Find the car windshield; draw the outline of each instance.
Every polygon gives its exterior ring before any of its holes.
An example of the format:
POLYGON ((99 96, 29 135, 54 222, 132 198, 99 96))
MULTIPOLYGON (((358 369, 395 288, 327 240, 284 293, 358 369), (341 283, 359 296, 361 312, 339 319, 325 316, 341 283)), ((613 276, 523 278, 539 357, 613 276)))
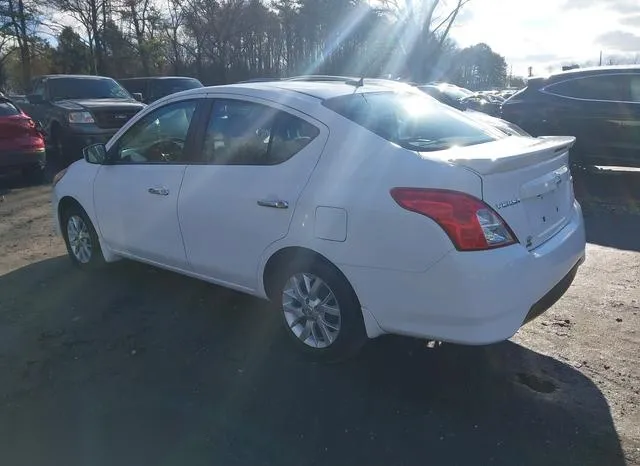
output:
POLYGON ((7 100, 0 100, 0 117, 3 116, 9 116, 16 115, 20 114, 20 110, 11 102, 7 100))
POLYGON ((440 86, 436 86, 439 91, 451 98, 456 100, 460 100, 474 95, 474 93, 466 89, 455 86, 447 85, 442 85, 440 86))
POLYGON ((492 128, 471 120, 460 113, 421 95, 387 92, 379 93, 360 93, 332 98, 324 102, 325 106, 382 137, 407 149, 419 151, 431 151, 442 150, 457 146, 467 146, 493 141, 505 136, 492 128))
POLYGON ((72 99, 106 99, 110 98, 131 99, 130 94, 120 85, 114 80, 107 78, 54 78, 49 81, 49 87, 50 97, 52 101, 72 99))
POLYGON ((156 90, 155 95, 158 98, 185 90, 193 89, 203 87, 199 80, 188 78, 181 78, 179 79, 161 79, 156 82, 154 86, 156 90))

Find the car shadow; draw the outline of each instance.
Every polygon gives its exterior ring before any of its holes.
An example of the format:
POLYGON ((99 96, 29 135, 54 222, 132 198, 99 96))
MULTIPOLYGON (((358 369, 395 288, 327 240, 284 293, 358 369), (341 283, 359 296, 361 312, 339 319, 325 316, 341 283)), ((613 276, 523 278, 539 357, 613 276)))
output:
POLYGON ((510 342, 485 347, 439 346, 430 349, 423 341, 388 336, 371 341, 357 358, 341 364, 321 365, 308 362, 292 350, 277 313, 260 300, 168 272, 125 261, 88 275, 75 270, 66 258, 58 257, 26 266, 0 277, 0 450, 4 463, 14 465, 52 464, 79 465, 147 464, 178 465, 342 465, 488 465, 624 465, 624 458, 607 402, 592 381, 570 366, 510 342))
POLYGON ((11 191, 36 186, 51 184, 54 176, 57 171, 54 167, 47 165, 44 177, 42 181, 36 183, 23 177, 20 172, 17 170, 0 173, 0 196, 9 194, 11 191))
POLYGON ((640 170, 628 169, 617 170, 593 167, 583 167, 573 166, 572 171, 576 196, 582 204, 588 242, 614 248, 635 251, 640 251, 640 237, 637 233, 640 229, 640 170))

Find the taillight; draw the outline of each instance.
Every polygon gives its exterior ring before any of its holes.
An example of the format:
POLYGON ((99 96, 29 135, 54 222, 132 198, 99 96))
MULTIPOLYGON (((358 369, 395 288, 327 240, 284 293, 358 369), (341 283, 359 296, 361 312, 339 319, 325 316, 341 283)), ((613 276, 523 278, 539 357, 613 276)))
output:
POLYGON ((435 221, 447 234, 457 249, 463 251, 473 251, 490 249, 510 245, 516 243, 515 236, 500 216, 484 202, 466 193, 448 190, 417 188, 393 188, 390 193, 394 200, 403 208, 426 216, 435 221))

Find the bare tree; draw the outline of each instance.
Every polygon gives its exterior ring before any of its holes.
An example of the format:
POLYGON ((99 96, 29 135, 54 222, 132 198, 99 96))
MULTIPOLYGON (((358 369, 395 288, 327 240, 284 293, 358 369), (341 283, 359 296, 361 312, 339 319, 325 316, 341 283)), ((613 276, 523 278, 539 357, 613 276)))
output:
POLYGON ((31 77, 31 60, 32 56, 31 43, 35 35, 35 29, 38 22, 38 13, 35 2, 28 0, 5 0, 0 3, 0 15, 3 18, 2 33, 5 38, 10 38, 7 42, 15 45, 20 55, 21 71, 21 80, 23 87, 28 85, 31 77))
POLYGON ((144 74, 147 75, 151 74, 151 53, 149 39, 150 30, 157 22, 159 15, 151 0, 122 0, 119 10, 121 16, 124 24, 128 24, 131 27, 144 74))
POLYGON ((65 12, 81 24, 85 31, 90 53, 91 65, 91 71, 95 74, 102 72, 104 69, 104 49, 102 41, 102 34, 105 24, 105 19, 107 16, 106 0, 53 0, 53 4, 61 11, 65 12))

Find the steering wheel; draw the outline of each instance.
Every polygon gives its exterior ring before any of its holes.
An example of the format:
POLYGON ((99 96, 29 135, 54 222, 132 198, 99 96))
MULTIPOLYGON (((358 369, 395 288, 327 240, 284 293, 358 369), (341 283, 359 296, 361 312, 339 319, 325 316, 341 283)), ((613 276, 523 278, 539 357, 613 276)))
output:
POLYGON ((150 146, 147 152, 149 160, 169 162, 177 161, 182 156, 184 145, 184 141, 178 138, 168 138, 157 142, 150 146))

